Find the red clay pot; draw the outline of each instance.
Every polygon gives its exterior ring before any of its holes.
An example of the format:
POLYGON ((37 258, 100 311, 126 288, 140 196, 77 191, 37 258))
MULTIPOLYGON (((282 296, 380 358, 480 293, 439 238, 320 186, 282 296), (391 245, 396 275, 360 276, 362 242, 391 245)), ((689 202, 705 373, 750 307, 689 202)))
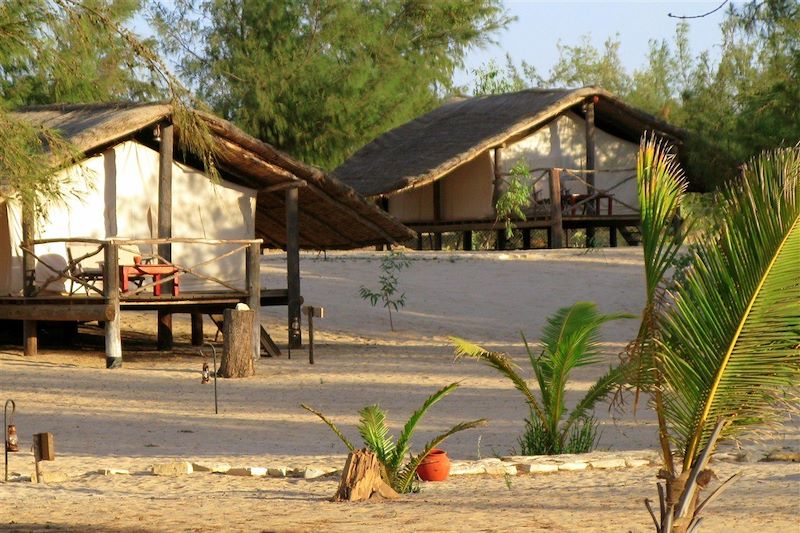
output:
POLYGON ((448 478, 450 470, 450 462, 449 458, 444 450, 434 448, 425 458, 417 468, 416 472, 423 481, 443 481, 448 478))

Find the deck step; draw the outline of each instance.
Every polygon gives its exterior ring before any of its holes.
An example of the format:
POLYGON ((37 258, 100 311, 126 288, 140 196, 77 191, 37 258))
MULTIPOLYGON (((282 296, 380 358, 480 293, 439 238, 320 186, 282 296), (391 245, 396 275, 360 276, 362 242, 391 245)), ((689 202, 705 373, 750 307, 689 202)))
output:
MULTIPOLYGON (((260 338, 261 350, 262 352, 266 352, 270 357, 276 357, 281 355, 281 351, 277 345, 273 340, 267 331, 263 326, 260 326, 261 332, 260 338)), ((210 314, 209 316, 218 328, 218 332, 223 332, 224 315, 220 314, 210 314)))

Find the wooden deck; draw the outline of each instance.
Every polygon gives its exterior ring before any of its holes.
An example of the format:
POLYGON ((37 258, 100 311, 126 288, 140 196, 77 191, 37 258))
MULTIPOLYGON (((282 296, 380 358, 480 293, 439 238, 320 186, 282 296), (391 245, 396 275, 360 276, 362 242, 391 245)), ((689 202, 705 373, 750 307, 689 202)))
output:
MULTIPOLYGON (((15 296, 0 297, 0 320, 75 321, 108 321, 115 317, 114 304, 108 298, 75 294, 71 296, 61 295, 35 296, 31 297, 15 296)), ((222 313, 225 309, 234 307, 239 303, 247 303, 248 295, 244 292, 237 294, 230 291, 183 292, 178 296, 166 294, 156 297, 150 294, 124 295, 119 300, 120 311, 137 311, 158 310, 173 313, 222 313)), ((288 289, 266 289, 261 291, 260 306, 288 306, 288 289)))

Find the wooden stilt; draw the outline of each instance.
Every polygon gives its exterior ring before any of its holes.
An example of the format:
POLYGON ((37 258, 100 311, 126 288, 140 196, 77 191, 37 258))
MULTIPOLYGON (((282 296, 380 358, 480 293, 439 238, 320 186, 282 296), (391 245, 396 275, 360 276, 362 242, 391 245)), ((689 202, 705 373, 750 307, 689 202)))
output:
MULTIPOLYGON (((159 180, 158 195, 158 238, 172 238, 172 174, 173 152, 173 124, 164 121, 160 126, 159 180)), ((167 351, 171 350, 173 345, 172 316, 169 312, 158 310, 158 350, 167 351)), ((171 249, 171 243, 158 245, 158 254, 168 261, 172 262, 171 249)), ((162 290, 167 294, 172 294, 173 288, 173 282, 169 281, 162 286, 162 290)))
POLYGON ((549 181, 551 208, 550 219, 551 224, 549 230, 549 248, 562 248, 564 245, 564 230, 562 222, 561 190, 560 187, 560 169, 554 168, 549 170, 549 181))
POLYGON ((616 247, 618 246, 617 237, 617 229, 616 227, 612 225, 613 226, 609 226, 609 243, 610 247, 616 247))
POLYGON ((421 233, 417 233, 417 245, 416 249, 420 251, 423 250, 423 234, 421 233))
POLYGON ((531 248, 531 229, 529 228, 525 228, 523 229, 522 230, 522 238, 523 242, 522 247, 525 251, 531 248))
POLYGON ((191 344, 194 346, 202 346, 204 342, 203 325, 203 313, 191 313, 191 344))
POLYGON ((465 230, 462 235, 462 240, 463 242, 462 246, 463 250, 467 251, 471 251, 473 249, 472 240, 472 230, 465 230))
POLYGON ((254 360, 260 359, 261 333, 260 302, 260 243, 254 243, 249 246, 246 251, 246 282, 248 294, 248 305, 253 312, 252 343, 253 343, 252 350, 254 360))
MULTIPOLYGON (((35 289, 35 259, 33 255, 24 250, 32 250, 35 231, 35 214, 32 206, 27 205, 23 202, 22 215, 23 267, 23 295, 27 297, 33 296, 35 289)), ((24 356, 36 356, 38 351, 38 343, 37 322, 34 320, 23 320, 23 350, 24 356)))
POLYGON ((104 298, 108 301, 110 306, 114 309, 114 316, 105 322, 106 368, 120 368, 123 362, 121 344, 119 275, 118 260, 118 249, 116 243, 108 242, 104 244, 103 287, 104 298))
POLYGON ((507 241, 505 229, 497 230, 496 235, 496 250, 505 250, 507 245, 507 241))
POLYGON ((286 218, 287 244, 286 248, 287 258, 288 317, 289 348, 300 348, 302 344, 300 313, 301 302, 298 227, 298 189, 288 189, 286 193, 286 218))

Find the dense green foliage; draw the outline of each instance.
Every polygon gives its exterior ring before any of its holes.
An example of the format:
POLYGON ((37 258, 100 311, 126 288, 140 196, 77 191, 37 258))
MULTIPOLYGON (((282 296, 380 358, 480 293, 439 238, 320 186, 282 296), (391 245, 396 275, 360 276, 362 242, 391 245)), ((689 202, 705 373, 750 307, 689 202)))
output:
POLYGON ((723 37, 715 60, 707 50, 694 57, 689 48, 690 24, 679 24, 673 42, 651 40, 643 67, 628 73, 622 65, 619 55, 619 39, 610 38, 601 49, 595 48, 585 36, 575 45, 559 44, 560 59, 546 76, 524 62, 518 67, 510 57, 503 66, 491 63, 475 72, 474 94, 482 94, 533 87, 575 87, 599 85, 618 95, 626 101, 688 130, 692 136, 686 144, 684 163, 694 182, 712 186, 735 175, 738 165, 765 149, 794 144, 800 139, 800 28, 800 5, 794 0, 770 0, 762 2, 752 2, 730 9, 722 27, 723 37))
POLYGON ((433 108, 452 85, 451 78, 468 48, 487 42, 493 33, 509 22, 498 0, 373 0, 358 2, 347 0, 276 0, 268 2, 243 0, 213 0, 206 2, 184 1, 158 9, 158 27, 171 46, 182 75, 215 110, 250 133, 285 150, 304 161, 331 170, 361 146, 383 132, 433 108))
POLYGON ((509 357, 502 353, 490 351, 462 339, 452 338, 457 358, 468 357, 478 360, 495 369, 510 380, 523 395, 531 410, 531 415, 520 443, 524 450, 538 454, 581 453, 589 451, 596 445, 596 425, 591 412, 597 402, 607 397, 620 382, 624 374, 619 367, 612 367, 596 381, 571 410, 567 410, 565 398, 569 376, 574 369, 600 362, 599 327, 608 321, 632 317, 624 314, 600 314, 593 302, 578 302, 569 307, 561 308, 548 319, 541 336, 542 351, 537 355, 522 336, 539 391, 538 399, 509 357))
MULTIPOLYGON (((486 423, 485 418, 457 424, 445 432, 435 437, 427 443, 421 452, 415 456, 411 454, 411 439, 417 425, 431 407, 458 387, 458 383, 451 383, 429 396, 418 410, 414 412, 405 424, 396 442, 389 432, 385 411, 377 405, 368 406, 361 409, 358 429, 365 446, 375 454, 382 466, 382 474, 386 482, 399 493, 407 493, 413 490, 416 477, 416 469, 430 452, 450 436, 461 431, 478 427, 486 423)), ((321 418, 340 439, 351 452, 356 447, 347 439, 337 426, 321 413, 306 405, 300 405, 305 409, 321 418)))

